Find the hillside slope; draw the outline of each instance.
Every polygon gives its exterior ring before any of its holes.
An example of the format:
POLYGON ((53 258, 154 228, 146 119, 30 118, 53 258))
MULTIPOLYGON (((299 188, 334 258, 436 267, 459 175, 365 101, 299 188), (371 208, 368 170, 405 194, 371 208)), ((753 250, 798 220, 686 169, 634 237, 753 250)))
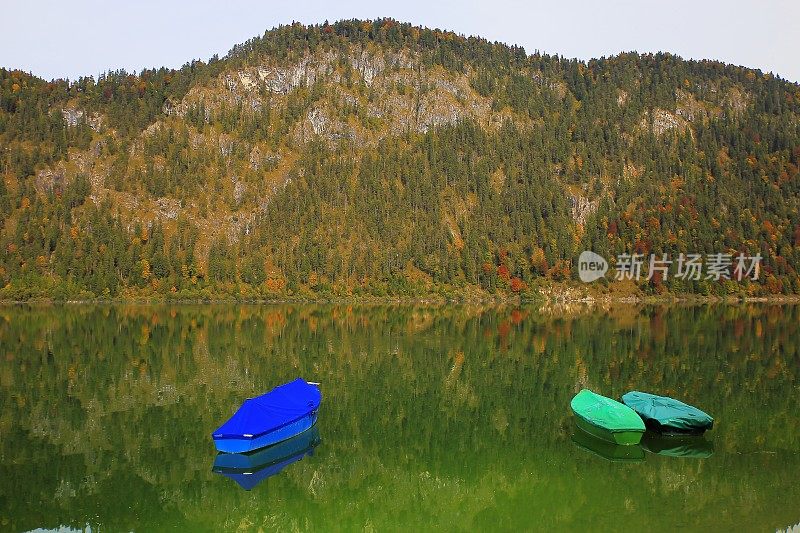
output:
POLYGON ((136 75, 113 71, 100 79, 48 82, 18 71, 0 70, 0 184, 1 298, 173 295, 177 297, 241 296, 250 297, 515 293, 533 294, 557 282, 574 279, 577 254, 589 248, 613 260, 618 254, 741 253, 764 256, 758 282, 643 278, 632 291, 751 295, 800 292, 800 87, 761 72, 712 62, 685 61, 672 55, 623 55, 585 63, 386 20, 280 27, 235 48, 224 58, 188 64, 179 70, 149 70, 136 75))

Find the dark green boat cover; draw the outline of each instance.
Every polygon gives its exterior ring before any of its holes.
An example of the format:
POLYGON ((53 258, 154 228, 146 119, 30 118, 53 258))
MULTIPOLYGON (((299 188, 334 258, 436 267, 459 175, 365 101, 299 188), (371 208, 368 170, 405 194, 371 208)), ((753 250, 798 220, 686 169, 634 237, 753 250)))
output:
POLYGON ((669 397, 662 396, 636 391, 632 391, 622 396, 623 403, 632 409, 647 422, 654 422, 659 429, 675 430, 685 432, 705 431, 713 426, 713 418, 701 410, 669 397))
POLYGON ((645 431, 645 426, 641 418, 630 408, 610 398, 595 393, 587 389, 583 389, 571 400, 571 407, 575 415, 596 426, 606 429, 611 432, 632 431, 645 431))

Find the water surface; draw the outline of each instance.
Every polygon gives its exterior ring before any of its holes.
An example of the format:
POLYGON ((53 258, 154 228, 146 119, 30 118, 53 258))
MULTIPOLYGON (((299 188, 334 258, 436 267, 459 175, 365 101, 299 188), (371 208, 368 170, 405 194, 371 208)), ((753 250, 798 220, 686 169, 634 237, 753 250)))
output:
POLYGON ((112 531, 189 530, 519 530, 774 530, 800 523, 800 390, 800 306, 753 305, 580 308, 373 306, 251 306, 245 305, 113 306, 0 307, 0 529, 14 531, 61 527, 112 531), (321 382, 324 397, 318 427, 320 441, 311 451, 246 491, 226 476, 211 471, 216 456, 209 434, 247 397, 299 376, 321 382), (567 402, 582 386, 615 397, 631 389, 669 394, 693 403, 715 416, 716 426, 702 442, 674 445, 650 439, 646 449, 609 450, 575 433, 567 402))

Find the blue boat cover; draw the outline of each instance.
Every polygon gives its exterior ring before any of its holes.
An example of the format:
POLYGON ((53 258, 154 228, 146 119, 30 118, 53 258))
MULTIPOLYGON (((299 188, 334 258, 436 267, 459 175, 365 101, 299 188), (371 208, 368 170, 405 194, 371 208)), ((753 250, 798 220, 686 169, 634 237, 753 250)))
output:
POLYGON ((661 428, 673 429, 681 431, 704 430, 712 428, 714 419, 702 410, 669 397, 662 396, 636 391, 632 391, 622 396, 622 402, 631 408, 646 421, 655 421, 661 428))
POLYGON ((277 387, 270 391, 260 396, 246 400, 233 416, 216 430, 213 434, 213 438, 254 438, 280 428, 301 418, 318 409, 321 401, 321 392, 317 387, 309 384, 303 379, 299 378, 293 381, 277 387))

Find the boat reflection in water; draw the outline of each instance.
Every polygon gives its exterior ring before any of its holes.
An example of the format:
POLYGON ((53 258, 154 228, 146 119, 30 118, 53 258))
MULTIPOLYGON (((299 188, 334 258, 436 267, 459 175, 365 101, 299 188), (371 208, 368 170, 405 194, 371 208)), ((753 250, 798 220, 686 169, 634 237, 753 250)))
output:
POLYGON ((262 449, 246 453, 219 453, 215 458, 212 471, 230 478, 246 490, 250 490, 267 478, 278 474, 287 466, 300 460, 307 455, 311 455, 316 447, 321 441, 317 424, 291 438, 262 449))
POLYGON ((646 450, 652 453, 664 456, 692 458, 707 458, 714 454, 714 448, 713 443, 701 436, 665 436, 648 430, 643 437, 640 445, 646 450))
POLYGON ((577 446, 598 456, 610 461, 621 462, 639 462, 644 461, 645 457, 644 451, 640 445, 619 445, 593 436, 575 426, 573 429, 572 440, 577 446))

